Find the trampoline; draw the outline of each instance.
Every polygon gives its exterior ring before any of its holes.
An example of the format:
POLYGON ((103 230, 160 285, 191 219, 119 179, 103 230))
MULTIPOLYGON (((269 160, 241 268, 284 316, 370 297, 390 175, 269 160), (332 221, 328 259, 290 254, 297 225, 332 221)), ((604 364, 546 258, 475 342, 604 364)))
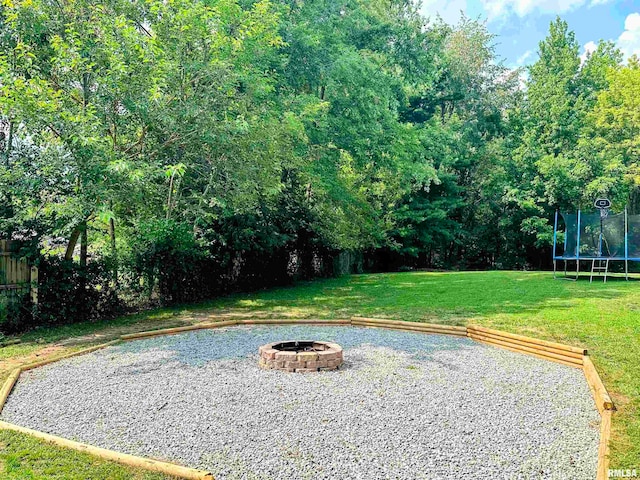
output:
POLYGON ((554 279, 557 274, 557 261, 564 261, 564 270, 565 278, 577 280, 580 272, 580 261, 591 261, 591 282, 595 273, 604 273, 604 281, 606 281, 610 262, 624 262, 625 279, 628 279, 628 262, 640 262, 640 215, 628 215, 626 208, 623 213, 611 214, 602 210, 598 213, 584 213, 579 210, 575 213, 564 213, 556 211, 554 223, 553 248, 554 279), (567 263, 576 261, 575 278, 567 276, 567 263), (558 233, 564 233, 564 239, 562 247, 558 246, 558 233), (562 253, 558 254, 558 248, 562 249, 562 253), (564 232, 560 229, 564 223, 564 232))

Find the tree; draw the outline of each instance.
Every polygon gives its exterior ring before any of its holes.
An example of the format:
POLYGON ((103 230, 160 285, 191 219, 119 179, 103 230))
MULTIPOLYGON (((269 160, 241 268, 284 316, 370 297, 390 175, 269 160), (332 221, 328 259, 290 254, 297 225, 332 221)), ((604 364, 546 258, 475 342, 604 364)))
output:
POLYGON ((601 162, 593 152, 582 147, 588 126, 588 117, 599 92, 607 88, 606 70, 617 67, 621 55, 609 42, 601 42, 595 52, 589 56, 582 65, 578 54, 579 46, 566 23, 558 18, 551 23, 548 37, 539 44, 539 60, 529 68, 530 77, 527 83, 526 99, 519 113, 522 130, 514 133, 513 171, 516 177, 512 179, 512 197, 526 213, 520 225, 522 232, 533 237, 536 246, 541 247, 550 245, 552 228, 549 221, 555 208, 571 210, 592 205, 594 195, 602 193, 602 188, 596 187, 603 172, 601 162))
POLYGON ((619 206, 629 202, 632 213, 640 212, 640 162, 640 101, 637 94, 640 87, 640 63, 637 58, 632 58, 625 68, 609 68, 606 77, 608 88, 599 92, 593 111, 589 115, 590 126, 588 130, 589 134, 580 146, 594 154, 600 166, 599 175, 586 186, 588 191, 608 194, 619 206))

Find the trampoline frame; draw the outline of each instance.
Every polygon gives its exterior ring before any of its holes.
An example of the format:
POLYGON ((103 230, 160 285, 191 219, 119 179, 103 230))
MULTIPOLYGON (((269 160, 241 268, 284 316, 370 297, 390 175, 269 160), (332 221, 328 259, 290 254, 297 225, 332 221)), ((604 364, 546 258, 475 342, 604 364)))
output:
MULTIPOLYGON (((624 212, 624 256, 596 256, 590 255, 584 256, 580 256, 581 211, 577 210, 577 227, 576 250, 574 255, 567 255, 566 249, 567 243, 567 235, 564 236, 563 255, 556 255, 558 226, 558 217, 559 211, 556 209, 554 221, 553 248, 552 254, 553 264, 553 277, 557 279, 557 261, 564 261, 564 279, 575 281, 578 279, 580 272, 580 261, 606 261, 610 262, 619 261, 624 261, 625 279, 629 281, 628 272, 628 262, 640 262, 640 257, 629 257, 628 252, 628 214, 626 206, 624 212), (567 263, 574 260, 576 263, 575 277, 571 277, 567 276, 567 263)), ((600 244, 599 253, 603 251, 600 244)), ((600 238, 599 242, 602 242, 602 238, 600 238)), ((605 282, 606 280, 606 272, 605 274, 605 282)))

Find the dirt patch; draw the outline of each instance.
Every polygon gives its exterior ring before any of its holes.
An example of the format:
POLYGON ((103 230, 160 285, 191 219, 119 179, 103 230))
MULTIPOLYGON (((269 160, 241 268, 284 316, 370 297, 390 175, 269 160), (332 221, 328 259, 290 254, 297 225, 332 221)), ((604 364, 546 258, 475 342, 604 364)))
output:
POLYGON ((54 345, 48 345, 27 355, 7 359, 0 361, 0 371, 3 378, 7 377, 9 373, 17 367, 49 358, 60 355, 67 350, 64 346, 56 344, 54 345))
POLYGON ((86 335, 74 337, 60 341, 56 345, 67 346, 79 346, 89 344, 102 343, 117 339, 122 335, 144 331, 185 326, 199 322, 183 317, 177 317, 164 320, 157 320, 146 322, 142 322, 129 325, 108 327, 94 333, 86 335))

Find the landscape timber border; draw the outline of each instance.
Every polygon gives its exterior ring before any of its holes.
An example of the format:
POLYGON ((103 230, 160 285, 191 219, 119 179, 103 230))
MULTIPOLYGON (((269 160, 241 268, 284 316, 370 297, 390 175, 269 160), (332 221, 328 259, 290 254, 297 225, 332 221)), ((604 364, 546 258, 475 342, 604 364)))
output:
MULTIPOLYGON (((580 348, 474 325, 462 326, 454 326, 365 317, 353 317, 349 319, 274 319, 230 320, 207 322, 181 327, 138 332, 131 334, 121 335, 119 339, 16 368, 8 377, 0 390, 0 414, 7 399, 23 372, 65 359, 99 350, 123 342, 165 335, 177 334, 191 331, 245 325, 287 325, 296 324, 319 325, 341 325, 380 328, 467 337, 475 341, 492 346, 558 363, 582 370, 592 393, 595 404, 601 416, 600 437, 596 480, 607 480, 609 461, 609 445, 611 433, 611 420, 615 407, 586 349, 580 348)), ((102 459, 190 480, 213 480, 213 475, 209 472, 148 458, 136 456, 93 446, 5 422, 0 420, 0 429, 15 431, 30 435, 56 445, 91 454, 102 459)))

